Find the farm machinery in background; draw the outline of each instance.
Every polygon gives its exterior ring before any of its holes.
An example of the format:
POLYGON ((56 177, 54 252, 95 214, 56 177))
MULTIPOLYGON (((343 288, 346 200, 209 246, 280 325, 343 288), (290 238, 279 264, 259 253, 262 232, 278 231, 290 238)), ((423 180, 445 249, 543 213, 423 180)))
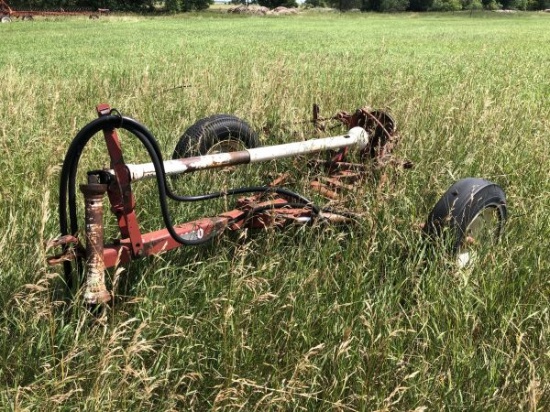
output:
MULTIPOLYGON (((271 146, 259 147, 259 139, 248 123, 232 115, 218 114, 199 120, 180 137, 170 160, 163 160, 159 145, 151 132, 136 120, 122 115, 106 103, 96 107, 98 117, 82 128, 72 141, 66 154, 61 171, 59 191, 59 210, 60 236, 50 242, 50 248, 61 248, 61 253, 48 258, 49 265, 63 264, 66 281, 72 291, 81 291, 85 303, 93 307, 108 303, 114 294, 108 290, 105 273, 107 269, 120 267, 134 260, 164 253, 181 246, 193 246, 206 243, 225 232, 249 228, 286 227, 291 224, 301 225, 322 222, 337 224, 350 224, 361 220, 361 215, 349 211, 318 205, 308 198, 285 187, 285 173, 263 185, 225 189, 204 194, 174 194, 169 176, 178 175, 181 180, 187 175, 201 170, 231 168, 242 165, 300 156, 300 164, 306 165, 302 157, 314 154, 306 164, 313 169, 312 190, 329 200, 343 192, 353 192, 354 185, 364 184, 373 167, 384 167, 392 164, 407 168, 408 163, 392 161, 391 151, 397 140, 396 123, 387 111, 360 108, 352 113, 340 112, 329 118, 320 118, 318 106, 314 105, 312 121, 318 135, 333 129, 325 126, 336 120, 346 130, 343 134, 271 146), (140 205, 131 186, 145 179, 155 179, 164 227, 144 234, 138 221, 140 205), (236 198, 235 207, 213 216, 201 216, 185 223, 174 223, 168 207, 168 200, 187 203, 221 199, 236 198), (110 161, 109 168, 87 170, 87 181, 78 185, 83 202, 77 202, 79 195, 77 188, 79 161, 84 148, 97 135, 103 135, 110 161), (147 150, 150 163, 134 164, 126 163, 119 133, 124 132, 126 144, 134 138, 147 150), (106 241, 103 204, 108 202, 119 233, 117 238, 106 241), (78 211, 84 209, 84 218, 79 218, 78 211), (79 225, 84 222, 84 231, 79 225)), ((466 178, 455 183, 444 193, 427 218, 423 232, 431 239, 445 236, 447 247, 459 265, 464 266, 475 260, 476 249, 499 239, 506 217, 506 203, 504 191, 495 184, 480 178, 466 178)))
POLYGON ((62 9, 52 10, 13 10, 5 0, 0 0, 0 22, 4 23, 11 22, 13 18, 20 18, 23 20, 33 20, 34 16, 76 16, 81 15, 83 16, 88 15, 90 19, 97 19, 101 15, 109 14, 111 10, 107 9, 87 10, 66 10, 62 9))

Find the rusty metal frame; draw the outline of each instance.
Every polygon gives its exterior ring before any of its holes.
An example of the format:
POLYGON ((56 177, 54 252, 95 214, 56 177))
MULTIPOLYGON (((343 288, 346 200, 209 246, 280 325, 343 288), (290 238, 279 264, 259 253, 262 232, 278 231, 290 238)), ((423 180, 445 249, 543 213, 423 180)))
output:
MULTIPOLYGON (((121 144, 116 128, 103 129, 103 134, 110 160, 110 170, 88 172, 88 182, 80 187, 85 200, 86 248, 82 247, 76 236, 68 235, 52 242, 52 246, 64 246, 64 254, 49 258, 50 265, 77 258, 86 258, 86 278, 84 294, 84 301, 92 305, 106 303, 112 298, 105 285, 105 270, 131 261, 135 259, 159 254, 183 246, 169 232, 167 228, 142 234, 135 210, 136 202, 132 189, 132 181, 136 180, 129 165, 125 163, 121 144), (111 212, 115 215, 121 237, 109 243, 104 243, 103 200, 107 196, 111 212)), ((318 106, 314 106, 313 122, 318 130, 324 130, 324 124, 329 120, 337 120, 350 129, 347 135, 303 142, 298 147, 293 144, 270 146, 275 151, 279 150, 287 157, 306 146, 310 149, 340 147, 327 161, 318 161, 314 166, 325 168, 327 176, 313 181, 310 186, 326 197, 332 199, 338 196, 337 191, 341 189, 351 189, 353 184, 360 180, 366 169, 365 165, 344 162, 348 147, 347 140, 361 148, 364 155, 376 159, 382 159, 385 155, 384 147, 395 138, 395 124, 389 115, 364 108, 358 110, 352 115, 342 111, 330 119, 320 119, 318 106)), ((202 218, 174 226, 177 235, 191 241, 206 239, 227 230, 238 230, 244 227, 263 228, 270 226, 283 226, 292 222, 305 223, 311 221, 317 214, 332 222, 348 222, 351 214, 341 214, 327 211, 314 213, 313 209, 305 205, 297 205, 283 195, 272 193, 265 193, 239 199, 235 208, 214 217, 202 218)), ((256 155, 259 161, 266 160, 265 151, 249 151, 203 157, 182 159, 183 169, 179 173, 185 173, 204 168, 212 168, 253 162, 256 155)), ((110 115, 112 111, 109 105, 103 104, 96 107, 98 117, 110 115)), ((280 186, 286 177, 282 176, 274 182, 273 186, 280 186)))

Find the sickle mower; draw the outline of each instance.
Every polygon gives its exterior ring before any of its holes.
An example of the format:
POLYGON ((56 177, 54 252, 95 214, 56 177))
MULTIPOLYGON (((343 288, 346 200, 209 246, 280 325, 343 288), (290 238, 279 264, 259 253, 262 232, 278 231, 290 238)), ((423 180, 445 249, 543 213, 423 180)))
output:
MULTIPOLYGON (((242 187, 193 196, 175 195, 168 183, 168 176, 189 174, 200 170, 224 168, 313 153, 327 152, 327 159, 311 161, 312 165, 325 173, 310 184, 312 189, 329 198, 336 196, 341 188, 350 188, 374 165, 391 163, 390 153, 397 137, 395 121, 388 112, 363 108, 352 113, 341 112, 330 118, 319 118, 319 107, 314 105, 313 121, 318 133, 325 132, 328 121, 337 121, 348 130, 340 135, 272 146, 258 147, 258 136, 247 123, 232 115, 214 115, 198 121, 181 136, 171 160, 164 161, 157 142, 149 130, 137 121, 121 115, 104 103, 96 107, 98 118, 83 127, 73 140, 64 159, 60 180, 59 205, 60 237, 50 242, 50 247, 62 247, 61 253, 48 259, 50 264, 63 264, 67 284, 72 287, 72 279, 85 277, 83 297, 86 304, 94 305, 107 303, 112 297, 105 284, 105 271, 134 260, 166 252, 177 247, 203 244, 225 231, 235 231, 245 228, 282 227, 289 223, 306 224, 316 220, 345 223, 358 218, 354 213, 319 207, 306 197, 281 186, 282 177, 265 186, 242 187), (110 160, 110 168, 87 171, 87 182, 79 186, 84 203, 85 239, 79 237, 76 179, 80 157, 85 146, 98 132, 103 134, 110 160), (131 186, 144 179, 156 179, 161 213, 165 228, 143 234, 136 211, 138 204, 131 186), (203 217, 184 223, 174 224, 167 205, 167 199, 179 202, 195 202, 239 195, 235 208, 213 217, 203 217), (118 130, 125 131, 141 142, 150 157, 150 163, 130 164, 125 162, 118 130), (106 243, 104 237, 104 199, 109 202, 111 211, 117 222, 119 237, 106 243), (360 162, 350 162, 348 156, 353 149, 358 150, 360 162)), ((506 217, 506 204, 504 192, 500 187, 483 179, 467 178, 452 185, 434 207, 424 227, 424 233, 430 237, 451 234, 451 250, 461 266, 472 260, 472 244, 498 240, 506 217)))

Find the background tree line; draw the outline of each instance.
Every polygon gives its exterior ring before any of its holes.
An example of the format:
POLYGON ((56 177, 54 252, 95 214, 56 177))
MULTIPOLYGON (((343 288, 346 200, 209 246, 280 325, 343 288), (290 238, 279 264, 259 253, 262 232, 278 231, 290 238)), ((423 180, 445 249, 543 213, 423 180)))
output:
POLYGON ((541 10, 550 8, 550 0, 306 0, 304 4, 314 7, 331 7, 344 11, 354 9, 358 9, 362 11, 388 12, 409 11, 419 12, 426 11, 449 11, 472 10, 479 10, 484 9, 488 10, 507 9, 530 10, 541 10))
MULTIPOLYGON (((364 11, 387 12, 410 11, 452 11, 485 9, 490 10, 501 9, 538 10, 550 8, 550 0, 305 0, 305 5, 311 7, 332 7, 342 11, 357 9, 364 11)), ((118 11, 151 12, 155 11, 182 12, 208 9, 214 0, 167 0, 163 1, 147 0, 7 0, 11 7, 16 10, 95 10, 102 8, 118 11)), ((280 6, 293 7, 297 6, 296 0, 232 0, 232 3, 257 4, 271 8, 280 6)))
POLYGON ((112 11, 154 12, 155 11, 190 11, 207 9, 214 0, 168 0, 164 1, 146 0, 6 0, 13 10, 57 10, 61 9, 66 10, 96 10, 100 8, 108 9, 112 11))

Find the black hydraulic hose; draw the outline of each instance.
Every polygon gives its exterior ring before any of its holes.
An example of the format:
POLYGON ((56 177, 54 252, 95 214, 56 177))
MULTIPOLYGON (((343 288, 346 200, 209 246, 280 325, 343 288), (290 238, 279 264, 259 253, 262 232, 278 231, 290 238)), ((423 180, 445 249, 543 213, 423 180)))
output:
MULTIPOLYGON (((77 235, 78 227, 76 204, 76 175, 78 163, 84 148, 93 135, 97 133, 102 128, 105 121, 101 122, 97 119, 80 130, 71 143, 65 156, 61 172, 59 192, 59 209, 60 231, 62 236, 68 234, 77 235), (69 222, 67 218, 67 204, 69 207, 69 222)), ((70 275, 72 271, 72 265, 70 261, 63 261, 65 277, 68 288, 72 288, 72 279, 70 275)), ((65 246, 65 253, 69 246, 65 246)), ((79 263, 81 259, 78 257, 77 262, 79 263)), ((83 267, 78 264, 79 270, 83 267)), ((115 120, 114 117, 111 121, 115 120)))
MULTIPOLYGON (((312 201, 299 194, 287 189, 268 186, 257 186, 236 188, 223 191, 214 192, 207 194, 192 196, 182 196, 174 194, 167 183, 163 160, 159 149, 155 154, 149 153, 155 169, 155 172, 161 198, 166 196, 173 200, 181 202, 191 202, 209 200, 222 197, 248 193, 276 193, 297 200, 302 203, 302 206, 306 205, 310 207, 318 214, 321 210, 311 202, 312 201), (161 170, 160 174, 157 168, 157 164, 161 170)), ((142 134, 138 131, 125 128, 137 137, 145 145, 144 140, 151 139, 156 145, 156 141, 152 135, 148 136, 142 134)), ((198 242, 202 243, 208 241, 209 237, 198 242)))
POLYGON ((209 200, 225 196, 235 195, 249 193, 261 193, 266 192, 278 194, 301 201, 302 206, 306 205, 315 210, 320 210, 310 200, 292 191, 283 188, 268 186, 253 186, 249 187, 243 187, 201 195, 191 196, 181 196, 173 194, 167 186, 167 196, 173 200, 187 202, 192 202, 196 201, 209 200))
MULTIPOLYGON (((193 202, 213 199, 222 197, 248 193, 266 193, 266 192, 279 194, 297 200, 310 207, 318 214, 320 210, 312 201, 297 193, 283 188, 268 186, 256 186, 236 188, 223 191, 213 192, 208 194, 189 196, 182 196, 174 194, 167 183, 162 155, 154 138, 149 132, 149 136, 143 134, 139 131, 125 128, 137 137, 142 143, 147 139, 151 140, 156 148, 154 154, 149 153, 155 169, 156 178, 160 189, 162 185, 166 193, 166 196, 175 201, 184 202, 193 202), (157 168, 157 164, 162 172, 159 172, 157 168)), ((125 118, 133 121, 138 125, 146 129, 138 123, 131 119, 125 118)))
POLYGON ((69 148, 62 168, 60 189, 59 206, 61 235, 68 234, 69 226, 67 222, 67 199, 69 209, 70 233, 75 235, 78 230, 78 223, 76 213, 76 175, 78 163, 84 147, 95 134, 104 129, 120 128, 126 130, 136 136, 145 147, 150 157, 155 169, 159 193, 159 200, 164 222, 169 233, 178 242, 187 245, 195 245, 203 242, 203 240, 187 240, 177 234, 172 224, 166 201, 167 194, 164 167, 158 143, 147 129, 136 121, 130 118, 109 115, 100 117, 91 122, 82 129, 74 139, 69 148))
MULTIPOLYGON (((172 193, 166 182, 166 175, 160 150, 156 151, 154 145, 150 145, 151 141, 156 144, 153 136, 140 124, 132 120, 138 126, 143 129, 139 131, 125 128, 136 136, 143 143, 147 150, 154 166, 159 193, 159 201, 163 218, 166 228, 174 240, 185 245, 198 245, 208 242, 215 234, 203 239, 189 240, 182 237, 177 234, 172 223, 166 200, 166 196, 177 201, 193 201, 204 200, 222 197, 222 196, 248 193, 269 192, 288 195, 302 201, 306 204, 311 205, 311 202, 299 195, 285 189, 275 188, 267 186, 262 186, 233 189, 221 192, 216 192, 199 196, 179 196, 172 193)), ((314 210, 319 211, 317 207, 313 206, 314 210)))
MULTIPOLYGON (((288 208, 296 208, 311 207, 311 205, 305 205, 302 203, 290 202, 292 203, 276 204, 272 204, 261 206, 256 207, 248 210, 244 218, 245 219, 250 219, 255 215, 261 213, 265 211, 281 209, 288 208)), ((318 208, 312 208, 313 213, 312 217, 317 217, 320 212, 318 208)), ((234 218, 229 221, 229 224, 235 223, 237 221, 243 219, 243 218, 234 218)))
MULTIPOLYGON (((198 240, 191 240, 183 238, 177 234, 172 223, 166 200, 167 197, 179 201, 195 201, 212 199, 224 196, 248 193, 270 192, 293 198, 299 202, 301 206, 310 206, 315 214, 319 214, 320 209, 312 204, 308 199, 287 189, 259 186, 235 189, 196 196, 180 196, 173 194, 166 182, 166 175, 160 149, 152 134, 143 125, 128 117, 109 115, 97 118, 83 127, 71 142, 63 163, 60 180, 59 205, 59 214, 61 235, 74 234, 78 233, 78 226, 76 202, 76 177, 79 161, 84 148, 91 138, 101 130, 118 128, 126 130, 138 138, 149 154, 155 170, 159 193, 159 201, 164 222, 167 229, 173 239, 185 245, 197 245, 209 241, 211 237, 198 240), (69 210, 69 222, 67 218, 67 206, 69 210)), ((67 281, 71 282, 68 275, 72 270, 71 263, 67 261, 64 265, 67 281)))

